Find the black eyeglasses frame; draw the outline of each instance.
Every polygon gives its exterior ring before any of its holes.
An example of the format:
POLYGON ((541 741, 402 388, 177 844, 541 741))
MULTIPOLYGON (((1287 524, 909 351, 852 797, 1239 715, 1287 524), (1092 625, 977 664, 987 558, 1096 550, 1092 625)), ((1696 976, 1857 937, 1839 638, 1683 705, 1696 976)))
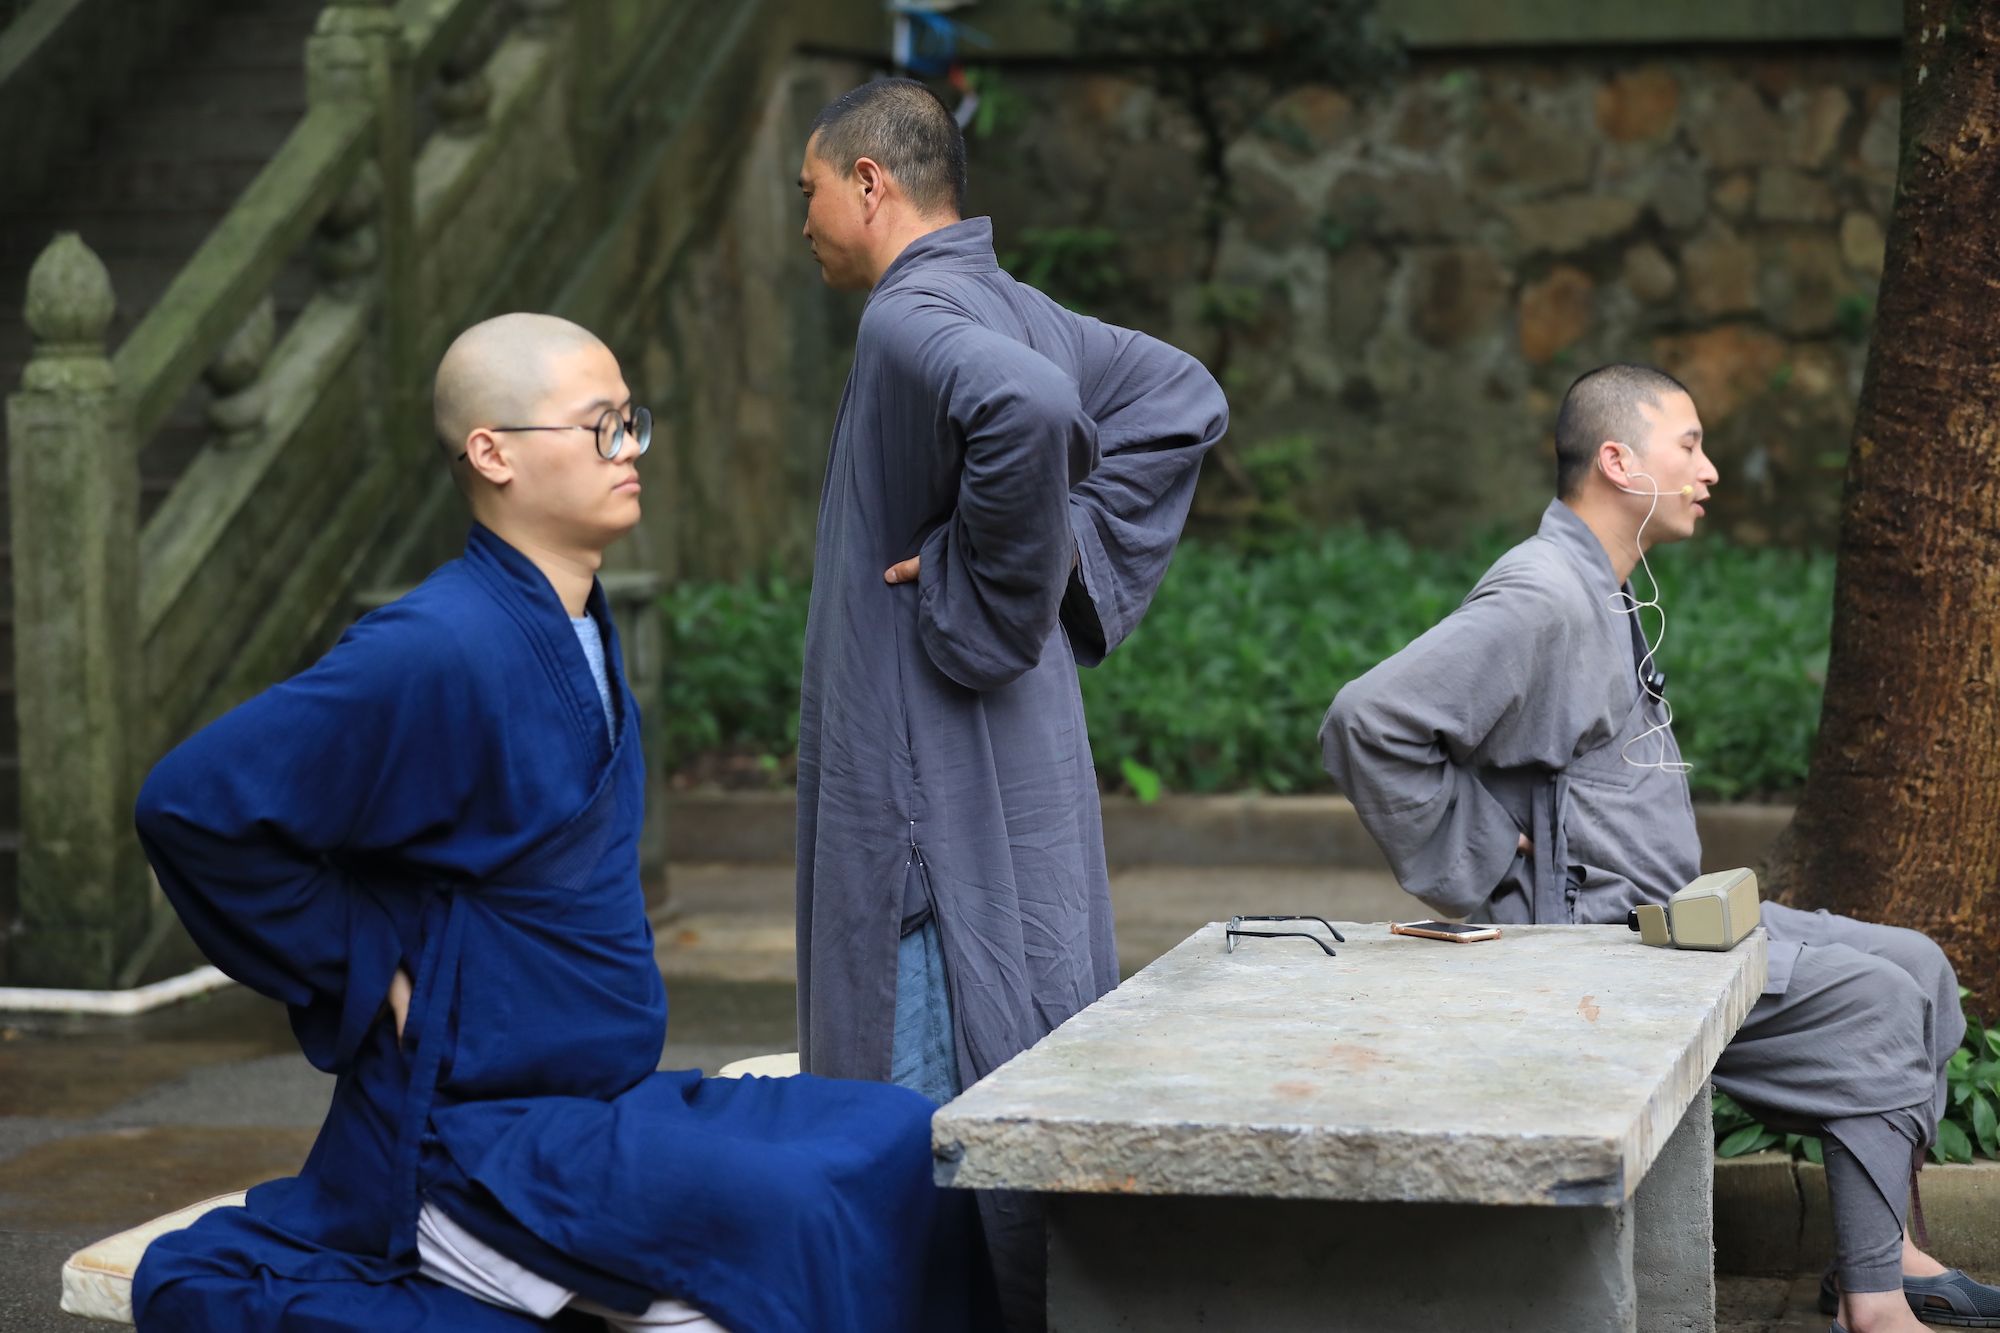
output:
POLYGON ((1313 942, 1329 957, 1337 956, 1336 951, 1327 943, 1316 935, 1303 931, 1260 931, 1239 929, 1244 921, 1265 922, 1316 921, 1326 928, 1336 941, 1346 943, 1345 938, 1328 920, 1312 915, 1239 915, 1233 917, 1225 928, 1226 952, 1234 954, 1237 938, 1304 938, 1313 942))
MULTIPOLYGON (((594 425, 522 426, 497 426, 484 428, 493 433, 524 433, 548 431, 587 431, 593 433, 596 452, 604 461, 616 461, 623 451, 626 438, 631 437, 636 443, 635 459, 644 455, 650 447, 652 430, 652 415, 646 407, 634 407, 630 417, 621 416, 616 408, 607 408, 594 425), (605 449, 605 424, 608 419, 613 423, 609 434, 610 452, 605 449)), ((462 450, 455 461, 464 461, 468 455, 462 450)))

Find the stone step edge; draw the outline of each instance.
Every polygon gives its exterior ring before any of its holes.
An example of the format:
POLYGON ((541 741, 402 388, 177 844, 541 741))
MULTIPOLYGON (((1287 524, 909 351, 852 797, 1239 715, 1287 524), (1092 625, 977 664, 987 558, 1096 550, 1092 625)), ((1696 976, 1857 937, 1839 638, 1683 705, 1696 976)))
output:
MULTIPOLYGON (((1338 796, 1223 795, 1219 796, 1166 796, 1150 804, 1125 796, 1106 796, 1102 801, 1106 854, 1110 864, 1308 865, 1386 872, 1386 865, 1348 800, 1338 796)), ((796 802, 791 791, 670 793, 668 804, 670 860, 692 862, 791 861, 795 854, 796 802)), ((1757 865, 1793 814, 1790 806, 1696 804, 1696 820, 1703 843, 1703 871, 1757 865)))
MULTIPOLYGON (((1717 1161, 1714 1180, 1716 1271, 1727 1274, 1785 1276, 1818 1272, 1833 1261, 1833 1240, 1824 1169, 1776 1150, 1717 1161)), ((2000 1161, 1980 1160, 1970 1164, 1927 1165, 1918 1179, 1930 1243, 1927 1251, 1947 1266, 1988 1274, 2000 1272, 2000 1161)))

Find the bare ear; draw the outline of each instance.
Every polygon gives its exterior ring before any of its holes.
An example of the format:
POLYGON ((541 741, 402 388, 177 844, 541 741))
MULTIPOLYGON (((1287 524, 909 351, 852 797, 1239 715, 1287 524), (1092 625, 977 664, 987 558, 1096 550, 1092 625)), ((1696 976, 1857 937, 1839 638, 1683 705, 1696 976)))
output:
POLYGON ((468 470, 470 474, 495 486, 502 486, 512 479, 512 465, 501 436, 486 428, 476 428, 468 434, 463 448, 464 459, 460 465, 468 470))
POLYGON ((1629 456, 1627 448, 1620 442, 1606 441, 1599 445, 1593 463, 1593 469, 1606 481, 1615 486, 1628 488, 1632 483, 1629 474, 1629 456))
POLYGON ((865 214, 871 221, 889 193, 892 179, 888 171, 872 158, 862 157, 856 160, 852 175, 861 188, 865 214))

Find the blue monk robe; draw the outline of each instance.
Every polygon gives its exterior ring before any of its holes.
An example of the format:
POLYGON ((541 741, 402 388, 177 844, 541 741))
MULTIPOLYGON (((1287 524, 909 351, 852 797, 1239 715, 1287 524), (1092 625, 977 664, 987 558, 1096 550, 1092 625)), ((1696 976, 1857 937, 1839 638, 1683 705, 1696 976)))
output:
MULTIPOLYGON (((928 1143, 929 1102, 901 1088, 812 1078, 704 1080, 697 1071, 655 1073, 668 1013, 636 870, 643 773, 636 706, 609 650, 616 729, 610 731, 586 655, 552 587, 527 559, 482 527, 464 553, 404 599, 361 620, 319 664, 212 723, 157 766, 139 798, 138 828, 163 887, 209 958, 236 979, 286 1003, 307 1057, 339 1078, 328 1118, 301 1174, 253 1189, 246 1207, 219 1210, 151 1246, 134 1283, 140 1330, 519 1330, 540 1326, 416 1274, 415 1219, 426 1198, 489 1246, 612 1310, 639 1313, 658 1295, 689 1302, 735 1333, 860 1333, 950 1327, 963 1317, 963 1284, 939 1276, 951 1263, 928 1143), (383 1001, 399 963, 417 983, 401 1041, 383 1001)), ((610 631, 601 589, 592 591, 589 612, 610 631)))

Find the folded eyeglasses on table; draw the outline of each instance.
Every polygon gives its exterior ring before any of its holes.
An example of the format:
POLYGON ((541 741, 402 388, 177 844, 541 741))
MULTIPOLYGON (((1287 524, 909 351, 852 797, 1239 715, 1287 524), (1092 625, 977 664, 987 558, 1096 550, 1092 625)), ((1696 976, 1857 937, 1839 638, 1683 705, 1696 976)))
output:
POLYGON ((1277 939, 1282 938, 1301 938, 1311 940, 1328 956, 1337 956, 1332 946, 1315 934, 1302 930, 1275 931, 1265 930, 1246 930, 1241 928, 1244 922, 1298 922, 1315 921, 1325 927, 1335 941, 1346 943, 1345 938, 1331 923, 1320 917, 1309 915, 1239 915, 1231 918, 1225 930, 1226 952, 1233 953, 1236 949, 1239 938, 1277 939))

